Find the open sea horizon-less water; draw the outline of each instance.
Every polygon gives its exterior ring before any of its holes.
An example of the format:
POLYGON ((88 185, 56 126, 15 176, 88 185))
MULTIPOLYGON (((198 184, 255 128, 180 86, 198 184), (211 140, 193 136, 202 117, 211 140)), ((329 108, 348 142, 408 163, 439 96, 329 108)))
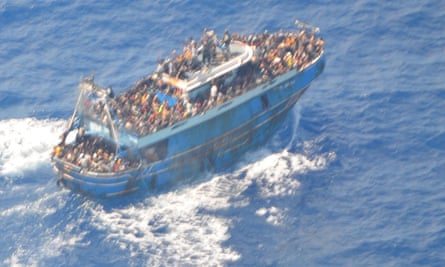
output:
POLYGON ((370 266, 445 266, 445 260, 445 59, 445 3, 438 1, 373 2, 369 0, 339 3, 320 1, 131 1, 111 2, 0 0, 0 233, 0 266, 370 266), (264 146, 243 156, 240 162, 223 172, 206 174, 197 181, 157 193, 142 192, 120 198, 105 200, 90 199, 57 187, 49 156, 70 116, 77 97, 77 84, 81 78, 94 73, 97 82, 121 92, 154 69, 158 58, 167 56, 173 49, 180 49, 186 38, 199 36, 205 26, 221 34, 225 29, 242 33, 292 28, 295 18, 319 26, 326 43, 327 65, 323 73, 292 110, 282 128, 264 146))

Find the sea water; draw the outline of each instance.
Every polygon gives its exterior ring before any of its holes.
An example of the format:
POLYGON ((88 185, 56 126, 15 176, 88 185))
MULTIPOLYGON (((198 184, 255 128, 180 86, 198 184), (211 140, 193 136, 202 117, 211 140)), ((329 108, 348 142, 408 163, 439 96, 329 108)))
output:
POLYGON ((445 3, 440 1, 352 1, 348 2, 300 1, 117 1, 111 2, 2 0, 0 4, 0 234, 0 266, 356 266, 445 266, 445 29, 445 3), (50 160, 50 153, 67 123, 76 102, 77 84, 81 78, 94 73, 96 82, 121 92, 155 69, 157 59, 168 57, 173 49, 180 49, 189 37, 199 38, 205 26, 221 35, 225 29, 242 34, 293 28, 295 18, 319 26, 326 45, 327 65, 323 73, 291 111, 282 128, 262 147, 245 155, 237 164, 220 173, 206 173, 196 181, 157 193, 142 192, 115 199, 91 199, 57 187, 50 160))

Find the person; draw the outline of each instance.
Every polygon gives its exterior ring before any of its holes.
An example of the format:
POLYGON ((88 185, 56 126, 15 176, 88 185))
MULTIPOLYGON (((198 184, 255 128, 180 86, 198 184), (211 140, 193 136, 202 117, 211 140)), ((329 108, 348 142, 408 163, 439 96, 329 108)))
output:
POLYGON ((68 131, 64 131, 60 137, 59 147, 60 146, 65 144, 68 133, 68 131))
POLYGON ((228 48, 229 44, 230 46, 231 41, 231 37, 228 30, 227 29, 224 31, 223 40, 222 38, 223 45, 226 47, 224 48, 228 48))
POLYGON ((76 135, 76 143, 82 143, 86 140, 85 133, 85 129, 84 127, 80 127, 78 130, 77 134, 76 135))
POLYGON ((212 104, 214 103, 217 97, 218 93, 218 89, 215 81, 212 81, 212 85, 210 89, 210 101, 208 101, 212 104))
POLYGON ((121 158, 117 158, 114 162, 112 169, 114 173, 115 172, 121 171, 125 168, 123 168, 122 160, 121 158))
POLYGON ((63 150, 63 146, 64 145, 60 144, 56 146, 53 151, 52 156, 57 158, 61 158, 63 156, 62 154, 63 150))
POLYGON ((210 64, 211 60, 211 43, 207 40, 206 39, 203 43, 203 51, 202 60, 203 64, 210 64))
POLYGON ((158 59, 158 62, 155 72, 153 73, 157 75, 160 74, 164 71, 164 61, 162 59, 158 59))
POLYGON ((114 98, 115 95, 113 90, 112 87, 113 86, 109 86, 106 90, 106 91, 108 95, 108 97, 113 98, 114 98))
POLYGON ((214 63, 217 57, 217 52, 216 45, 214 43, 211 45, 210 54, 211 52, 210 60, 211 64, 213 61, 214 63))
POLYGON ((80 167, 85 169, 89 168, 90 164, 90 156, 89 154, 85 154, 81 153, 79 157, 79 163, 80 167))
POLYGON ((163 125, 167 125, 169 124, 170 116, 170 109, 169 104, 167 100, 166 99, 160 109, 162 123, 163 125))
POLYGON ((231 37, 228 30, 226 29, 224 32, 223 38, 222 41, 222 48, 224 52, 224 55, 225 57, 227 61, 230 55, 230 49, 231 37))

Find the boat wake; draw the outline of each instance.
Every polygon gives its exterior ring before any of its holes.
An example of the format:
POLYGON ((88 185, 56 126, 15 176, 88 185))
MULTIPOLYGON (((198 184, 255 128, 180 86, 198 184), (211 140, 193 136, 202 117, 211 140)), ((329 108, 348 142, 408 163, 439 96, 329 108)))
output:
MULTIPOLYGON (((272 199, 291 196, 297 193, 300 183, 296 178, 297 174, 324 169, 335 157, 335 153, 327 153, 309 157, 303 154, 293 153, 288 151, 296 140, 292 137, 286 149, 273 153, 276 140, 272 140, 272 148, 268 147, 257 150, 244 156, 242 161, 229 173, 218 174, 195 184, 184 186, 170 192, 150 197, 146 199, 141 203, 122 208, 109 211, 102 207, 95 206, 91 210, 94 226, 107 233, 108 241, 119 243, 122 249, 131 248, 134 254, 150 253, 148 265, 153 266, 166 265, 165 259, 169 259, 169 264, 175 265, 220 266, 227 262, 236 262, 242 255, 232 247, 224 245, 231 236, 231 227, 234 223, 231 218, 222 215, 231 210, 242 209, 253 209, 251 213, 235 215, 235 217, 256 215, 257 219, 262 220, 271 225, 282 225, 286 216, 287 209, 272 204, 258 207, 254 201, 258 199, 266 200, 263 203, 273 203, 272 199), (257 190, 257 195, 253 195, 249 190, 253 184, 257 190)), ((290 130, 295 134, 297 125, 290 130)))
POLYGON ((58 138, 66 121, 62 120, 40 120, 33 118, 24 118, 22 119, 16 119, 0 120, 0 176, 12 176, 23 175, 23 172, 34 169, 40 165, 45 163, 49 163, 51 150, 54 145, 58 142, 58 138))
MULTIPOLYGON (((19 233, 9 235, 4 238, 14 238, 17 244, 3 263, 14 264, 36 264, 63 258, 70 250, 83 251, 93 243, 105 249, 117 249, 124 253, 114 253, 126 258, 121 260, 135 266, 142 263, 150 266, 171 265, 195 265, 218 266, 228 262, 235 262, 243 255, 227 243, 231 236, 237 234, 231 232, 234 222, 232 216, 227 216, 232 210, 249 209, 249 214, 238 214, 234 216, 248 216, 272 226, 286 224, 287 209, 275 204, 273 199, 287 197, 297 194, 301 183, 296 178, 304 172, 323 170, 335 157, 334 153, 311 155, 290 152, 300 141, 294 139, 298 123, 292 123, 285 129, 279 131, 289 131, 292 135, 285 149, 279 140, 280 132, 265 147, 245 155, 240 163, 230 171, 220 174, 210 174, 193 184, 180 186, 167 193, 148 195, 136 203, 114 206, 70 194, 64 190, 48 192, 44 188, 29 190, 26 200, 12 201, 0 214, 5 224, 12 223, 25 230, 19 233), (36 223, 41 225, 42 231, 36 232, 29 225, 36 223), (47 248, 40 251, 28 250, 29 246, 47 248), (253 194, 250 189, 253 184, 257 190, 253 194), (36 237, 30 242, 28 238, 30 234, 36 237), (131 256, 133 263, 128 262, 127 254, 131 256), (93 241, 90 236, 98 236, 93 241), (263 200, 259 205, 257 199, 263 200)), ((0 176, 11 176, 25 173, 43 164, 49 164, 50 149, 58 139, 60 131, 66 121, 56 120, 40 120, 30 118, 0 121, 1 152, 0 159, 0 176)), ((0 198, 10 198, 0 193, 0 198)), ((292 120, 299 114, 298 109, 292 120)))
MULTIPOLYGON (((251 154, 247 158, 234 173, 219 175, 208 180, 170 192, 148 198, 142 203, 108 211, 103 207, 97 206, 91 207, 92 223, 98 229, 106 233, 108 242, 117 243, 124 250, 131 247, 133 254, 150 253, 148 266, 159 266, 165 264, 165 259, 169 259, 169 263, 176 265, 219 266, 223 263, 236 261, 242 256, 231 247, 225 247, 223 243, 231 237, 230 228, 233 223, 231 219, 217 214, 232 209, 251 205, 252 196, 247 192, 251 184, 256 184, 259 189, 259 195, 254 197, 266 200, 295 194, 301 184, 295 178, 295 174, 313 170, 319 170, 325 168, 332 156, 322 155, 313 159, 309 159, 300 154, 294 154, 287 152, 277 153, 264 157, 268 152, 266 148, 251 154), (264 158, 255 162, 260 157, 264 158)), ((281 225, 287 211, 273 205, 261 207, 256 207, 254 212, 260 220, 272 225, 281 225)))

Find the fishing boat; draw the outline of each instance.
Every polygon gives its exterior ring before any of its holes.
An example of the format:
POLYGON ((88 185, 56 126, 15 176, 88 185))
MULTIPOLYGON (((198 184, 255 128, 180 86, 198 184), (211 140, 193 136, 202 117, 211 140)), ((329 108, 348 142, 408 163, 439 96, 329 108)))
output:
POLYGON ((201 176, 203 172, 223 170, 232 164, 247 151, 262 145, 281 127, 288 112, 325 68, 324 40, 319 35, 319 29, 307 23, 296 21, 296 28, 286 31, 268 32, 246 35, 224 32, 222 39, 212 30, 205 30, 199 40, 189 39, 181 53, 173 53, 168 58, 160 60, 155 71, 138 81, 127 90, 115 96, 112 89, 95 84, 93 76, 82 79, 79 85, 79 96, 73 113, 59 143, 53 149, 52 160, 59 185, 83 194, 100 197, 107 197, 125 194, 140 190, 159 190, 201 176))

